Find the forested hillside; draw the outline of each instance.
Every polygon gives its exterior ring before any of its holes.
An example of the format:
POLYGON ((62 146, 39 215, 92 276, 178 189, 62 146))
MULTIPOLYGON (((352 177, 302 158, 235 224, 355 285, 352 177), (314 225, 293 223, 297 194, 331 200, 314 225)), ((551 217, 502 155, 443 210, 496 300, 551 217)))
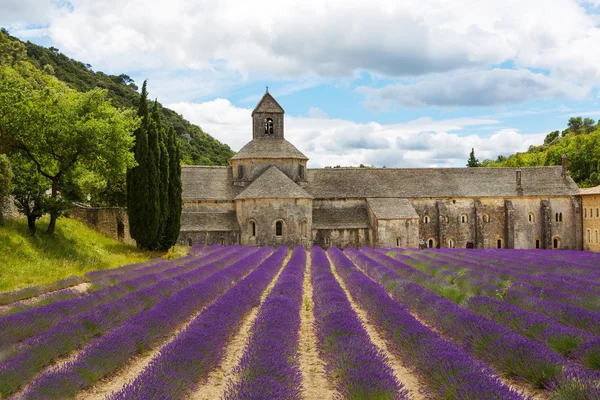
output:
POLYGON ((574 117, 569 119, 567 128, 561 131, 557 130, 549 133, 542 144, 538 146, 530 146, 527 152, 514 154, 508 157, 500 156, 495 160, 484 160, 479 166, 486 167, 546 166, 561 165, 563 153, 567 155, 568 161, 569 174, 580 187, 588 187, 600 185, 600 179, 598 175, 600 171, 600 121, 596 122, 590 118, 574 117))
MULTIPOLYGON (((29 42, 23 42, 26 48, 28 57, 31 63, 65 82, 78 91, 88 91, 96 87, 107 89, 113 104, 118 107, 137 108, 139 104, 139 98, 138 87, 128 75, 122 74, 118 76, 105 74, 99 71, 94 73, 92 66, 69 58, 53 47, 45 48, 29 42)), ((172 110, 162 107, 162 118, 165 125, 172 125, 176 130, 181 149, 182 164, 211 165, 227 165, 228 160, 234 153, 227 144, 222 144, 197 126, 192 124, 172 110)), ((3 29, 0 34, 8 35, 11 40, 18 41, 3 29)))

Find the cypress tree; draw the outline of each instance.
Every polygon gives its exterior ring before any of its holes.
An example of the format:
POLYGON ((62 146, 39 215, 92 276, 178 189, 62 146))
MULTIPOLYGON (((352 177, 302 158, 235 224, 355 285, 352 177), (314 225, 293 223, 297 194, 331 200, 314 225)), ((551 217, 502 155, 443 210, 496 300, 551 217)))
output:
POLYGON ((182 205, 182 187, 181 176, 180 153, 179 145, 177 141, 175 131, 173 127, 169 127, 168 131, 166 132, 167 148, 169 159, 168 200, 168 214, 163 235, 162 248, 164 250, 168 249, 176 243, 180 233, 182 205))
POLYGON ((137 166, 127 171, 127 206, 130 228, 130 234, 140 248, 150 248, 157 242, 159 216, 157 182, 157 170, 155 158, 158 152, 158 142, 156 136, 151 134, 151 122, 149 116, 147 98, 146 81, 144 81, 137 116, 141 118, 141 124, 134 134, 135 138, 134 154, 137 166))
POLYGON ((152 120, 154 129, 157 135, 159 151, 157 174, 158 172, 158 180, 159 220, 159 224, 157 241, 154 247, 158 249, 162 248, 164 234, 168 216, 169 202, 168 196, 169 184, 169 155, 167 147, 166 131, 162 124, 160 114, 158 102, 155 101, 152 113, 152 120))

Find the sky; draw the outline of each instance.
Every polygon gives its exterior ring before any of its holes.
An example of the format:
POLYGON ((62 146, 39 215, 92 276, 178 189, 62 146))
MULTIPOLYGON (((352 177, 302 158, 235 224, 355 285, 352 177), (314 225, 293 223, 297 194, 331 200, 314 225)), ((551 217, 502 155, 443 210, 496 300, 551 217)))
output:
POLYGON ((267 88, 285 110, 285 137, 310 158, 309 167, 372 165, 378 167, 463 167, 473 147, 477 159, 494 159, 541 144, 548 132, 564 129, 572 115, 600 119, 600 0, 371 0, 367 1, 291 0, 168 0, 0 0, 0 25, 16 37, 48 47, 53 46, 67 56, 92 65, 93 70, 111 74, 127 74, 140 86, 147 79, 149 94, 236 151, 251 139, 251 112, 267 88))

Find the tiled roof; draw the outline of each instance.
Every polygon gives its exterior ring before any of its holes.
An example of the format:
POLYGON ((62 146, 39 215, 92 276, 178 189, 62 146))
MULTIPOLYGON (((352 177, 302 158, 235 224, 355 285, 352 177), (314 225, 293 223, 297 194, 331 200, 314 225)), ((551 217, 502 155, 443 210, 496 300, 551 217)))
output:
POLYGON ((596 186, 596 187, 587 188, 583 188, 579 190, 579 194, 582 195, 595 195, 600 194, 600 186, 596 186))
POLYGON ((188 231, 237 231, 237 226, 235 213, 231 212, 202 212, 184 211, 182 214, 182 222, 181 231, 185 232, 188 231))
POLYGON ((408 219, 419 218, 419 217, 411 203, 407 199, 395 198, 368 198, 367 203, 375 215, 379 220, 402 219, 408 219))
POLYGON ((243 159, 254 159, 258 158, 263 159, 271 159, 292 158, 308 160, 308 158, 289 142, 282 138, 263 138, 259 139, 254 139, 249 142, 237 153, 231 158, 232 160, 243 159))
POLYGON ((235 198, 236 200, 245 199, 278 199, 301 198, 312 198, 312 196, 305 191, 275 166, 271 166, 266 170, 241 193, 235 198))
POLYGON ((326 207, 313 208, 313 218, 312 227, 315 229, 341 229, 366 228, 370 227, 368 215, 366 207, 362 205, 358 206, 348 207, 326 207))
MULTIPOLYGON (((516 168, 483 168, 429 168, 402 169, 384 168, 341 168, 307 169, 308 186, 302 188, 298 187, 302 194, 297 194, 305 198, 313 197, 318 199, 331 198, 472 198, 483 197, 510 197, 517 196, 516 185, 516 168)), ((245 189, 232 186, 232 172, 230 167, 213 167, 183 166, 182 171, 183 195, 184 200, 232 200, 245 189)), ((521 167, 523 196, 559 196, 580 194, 581 191, 570 177, 561 177, 561 166, 556 167, 521 167)), ((591 194, 591 190, 582 189, 585 194, 591 194)))
POLYGON ((231 200, 240 193, 244 189, 235 186, 231 183, 233 180, 233 174, 230 167, 208 167, 192 165, 186 165, 181 167, 181 180, 183 192, 182 194, 183 200, 231 200))
MULTIPOLYGON (((407 169, 385 168, 341 168, 307 169, 308 184, 305 190, 317 199, 324 198, 374 198, 378 197, 391 198, 439 198, 508 197, 517 196, 516 183, 516 168, 415 168, 407 169)), ((562 167, 521 167, 523 196, 549 196, 576 195, 580 191, 570 176, 562 177, 562 167)))
POLYGON ((283 109, 270 93, 266 92, 261 99, 253 111, 252 116, 257 112, 265 112, 284 113, 283 109))

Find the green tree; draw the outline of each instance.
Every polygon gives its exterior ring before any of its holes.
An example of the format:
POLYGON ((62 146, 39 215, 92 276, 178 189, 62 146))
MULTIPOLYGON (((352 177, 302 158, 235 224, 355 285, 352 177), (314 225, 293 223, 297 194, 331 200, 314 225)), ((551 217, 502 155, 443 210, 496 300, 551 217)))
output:
POLYGON ((552 143, 555 139, 559 137, 560 133, 558 130, 556 130, 554 131, 549 133, 544 140, 544 144, 548 144, 552 143))
POLYGON ((158 153, 157 162, 158 186, 159 218, 159 224, 157 241, 153 248, 161 249, 167 221, 169 209, 168 195, 169 185, 169 155, 166 141, 167 141, 165 128, 162 124, 158 101, 155 100, 152 111, 152 135, 156 135, 158 142, 158 153))
POLYGON ((83 166, 104 176, 112 176, 124 173, 125 169, 135 162, 129 150, 134 142, 131 133, 138 124, 131 111, 118 111, 106 98, 106 90, 95 89, 85 93, 76 92, 55 78, 43 73, 27 63, 21 63, 13 68, 6 65, 0 66, 0 141, 10 152, 17 152, 27 157, 36 167, 40 174, 51 181, 51 199, 47 203, 50 219, 47 233, 53 233, 57 219, 68 205, 60 196, 61 182, 66 173, 79 166, 83 166))
POLYGON ((0 154, 0 226, 4 226, 3 205, 6 197, 10 191, 11 180, 13 176, 12 170, 8 159, 6 155, 0 154))
POLYGON ((150 134, 152 122, 149 113, 147 97, 147 84, 145 80, 142 89, 138 111, 138 117, 141 118, 141 123, 134 133, 135 137, 134 155, 137 165, 127 171, 127 208, 131 235, 139 247, 148 249, 153 247, 157 242, 160 215, 157 185, 157 170, 154 155, 158 150, 158 143, 156 138, 150 139, 150 134))
POLYGON ((469 158, 467 162, 467 166, 470 167, 479 167, 480 165, 479 160, 475 158, 474 148, 472 148, 469 158))
POLYGON ((583 126, 583 121, 582 117, 578 116, 580 117, 571 117, 568 122, 568 130, 574 134, 578 134, 581 133, 581 130, 583 126))
POLYGON ((179 145, 176 138, 176 132, 171 126, 167 131, 167 148, 169 157, 168 204, 169 204, 168 213, 163 236, 161 249, 166 250, 175 244, 179 236, 181 224, 182 200, 182 188, 181 173, 180 152, 179 145))
POLYGON ((19 155, 15 155, 12 162, 14 175, 11 186, 11 192, 16 206, 19 211, 27 217, 29 234, 33 236, 36 234, 36 220, 42 216, 45 212, 47 198, 46 193, 50 186, 50 181, 39 173, 37 167, 28 159, 19 155))
POLYGON ((582 128, 585 134, 588 134, 594 131, 596 127, 595 128, 595 123, 596 123, 593 119, 589 118, 584 118, 582 124, 582 128))

